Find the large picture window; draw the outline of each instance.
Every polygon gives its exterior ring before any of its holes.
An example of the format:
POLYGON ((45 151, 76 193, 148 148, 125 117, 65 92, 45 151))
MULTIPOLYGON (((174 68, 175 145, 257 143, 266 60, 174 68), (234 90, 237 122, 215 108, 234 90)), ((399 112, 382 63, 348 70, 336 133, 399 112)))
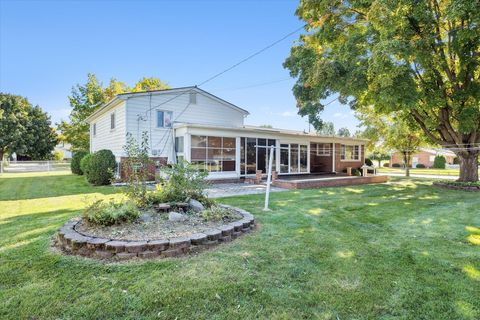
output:
POLYGON ((341 152, 340 156, 341 160, 350 161, 359 161, 360 159, 360 146, 358 145, 341 145, 341 152))
POLYGON ((227 137, 203 136, 191 135, 191 163, 201 170, 205 170, 211 172, 231 172, 236 170, 236 138, 227 137))

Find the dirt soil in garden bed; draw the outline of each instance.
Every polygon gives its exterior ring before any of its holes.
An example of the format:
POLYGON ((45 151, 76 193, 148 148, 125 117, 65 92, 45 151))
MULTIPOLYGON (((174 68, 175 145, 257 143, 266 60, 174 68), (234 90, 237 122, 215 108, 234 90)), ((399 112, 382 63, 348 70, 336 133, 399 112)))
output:
POLYGON ((206 221, 202 218, 194 214, 189 213, 185 214, 187 220, 173 222, 168 219, 168 213, 149 212, 142 212, 141 217, 134 222, 108 226, 101 226, 90 224, 82 220, 76 226, 76 230, 84 235, 111 239, 126 240, 144 240, 165 239, 177 237, 185 237, 192 234, 204 232, 210 229, 218 227, 236 221, 241 220, 243 217, 236 213, 232 213, 230 218, 217 221, 206 221))

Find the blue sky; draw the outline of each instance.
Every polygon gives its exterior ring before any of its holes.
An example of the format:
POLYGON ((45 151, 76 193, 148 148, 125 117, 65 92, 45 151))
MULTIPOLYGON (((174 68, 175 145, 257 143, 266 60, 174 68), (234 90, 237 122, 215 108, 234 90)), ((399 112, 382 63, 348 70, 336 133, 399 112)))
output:
MULTIPOLYGON (((112 76, 131 85, 144 76, 156 76, 169 83, 173 87, 195 85, 230 66, 301 26, 302 22, 294 15, 298 1, 264 1, 50 1, 10 1, 0 0, 0 91, 26 96, 32 104, 38 104, 51 115, 53 122, 68 118, 69 108, 68 99, 72 86, 78 83, 84 83, 88 72, 95 73, 105 84, 112 76)), ((289 54, 290 46, 299 38, 297 34, 207 84, 203 88, 251 112, 245 123, 255 125, 267 124, 282 128, 300 130, 308 129, 307 119, 297 115, 296 104, 291 89, 294 82, 281 64, 289 54)), ((331 104, 323 114, 325 120, 334 122, 336 128, 345 126, 354 132, 358 123, 349 108, 336 102, 331 104)))

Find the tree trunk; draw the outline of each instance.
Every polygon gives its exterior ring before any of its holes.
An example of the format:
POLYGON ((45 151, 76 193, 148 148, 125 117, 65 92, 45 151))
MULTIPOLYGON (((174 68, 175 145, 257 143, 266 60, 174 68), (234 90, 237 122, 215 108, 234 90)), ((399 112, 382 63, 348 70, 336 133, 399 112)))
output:
POLYGON ((378 162, 378 166, 380 169, 381 165, 381 160, 377 160, 378 162))
POLYGON ((467 182, 475 182, 479 180, 478 171, 478 158, 479 152, 459 152, 457 155, 459 159, 460 165, 460 175, 458 181, 467 182))
POLYGON ((409 162, 410 156, 408 152, 404 152, 404 157, 405 171, 405 175, 406 177, 410 177, 410 173, 409 162))
POLYGON ((0 174, 4 173, 3 172, 4 166, 3 157, 4 159, 4 152, 0 150, 0 174))

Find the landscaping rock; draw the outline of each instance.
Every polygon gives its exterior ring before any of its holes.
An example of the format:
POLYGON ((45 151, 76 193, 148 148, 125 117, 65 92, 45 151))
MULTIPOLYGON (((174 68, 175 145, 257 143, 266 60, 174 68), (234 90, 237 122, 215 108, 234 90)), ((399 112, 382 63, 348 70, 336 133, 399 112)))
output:
POLYGON ((190 199, 189 202, 190 209, 196 212, 200 212, 205 210, 204 206, 198 201, 194 199, 190 199))
POLYGON ((143 213, 145 214, 140 215, 139 220, 141 220, 143 222, 148 222, 152 221, 152 217, 151 214, 147 213, 143 213))
POLYGON ((198 233, 190 236, 191 243, 194 245, 200 245, 204 243, 207 239, 207 235, 202 233, 198 233))
POLYGON ((190 244, 190 238, 171 238, 169 242, 169 248, 185 248, 189 246, 190 244))
POLYGON ((167 249, 169 245, 169 241, 167 240, 152 240, 147 243, 149 250, 156 251, 162 251, 167 249))
POLYGON ((170 212, 169 213, 169 221, 175 222, 179 222, 184 221, 188 218, 186 216, 177 212, 172 212, 174 211, 170 212))
POLYGON ((125 244, 125 251, 132 253, 136 253, 141 252, 146 250, 147 246, 147 242, 145 241, 133 241, 125 244))

